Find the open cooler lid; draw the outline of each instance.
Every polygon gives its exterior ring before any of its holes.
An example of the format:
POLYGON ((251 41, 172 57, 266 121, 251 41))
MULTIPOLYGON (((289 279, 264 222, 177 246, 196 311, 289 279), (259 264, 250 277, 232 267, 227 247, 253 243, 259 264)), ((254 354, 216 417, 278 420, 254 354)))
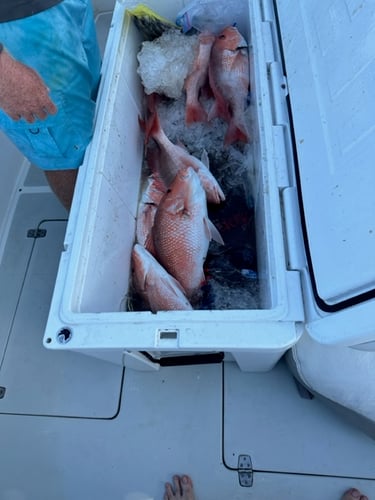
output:
POLYGON ((375 10, 372 3, 359 0, 332 0, 325 2, 290 0, 276 0, 285 67, 288 85, 297 165, 297 179, 302 210, 305 241, 315 298, 320 308, 325 311, 333 312, 375 297, 375 198, 374 194, 375 178, 375 101, 374 97, 375 79, 375 10))

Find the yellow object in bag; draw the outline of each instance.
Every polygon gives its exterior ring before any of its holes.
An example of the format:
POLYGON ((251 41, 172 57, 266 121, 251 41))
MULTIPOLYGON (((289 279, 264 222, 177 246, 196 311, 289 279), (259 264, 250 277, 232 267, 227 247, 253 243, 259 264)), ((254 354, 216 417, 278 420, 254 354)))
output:
POLYGON ((180 29, 177 25, 165 18, 156 13, 146 6, 141 4, 132 9, 126 9, 132 16, 136 26, 139 30, 144 36, 146 40, 151 41, 160 36, 166 31, 172 29, 180 29))

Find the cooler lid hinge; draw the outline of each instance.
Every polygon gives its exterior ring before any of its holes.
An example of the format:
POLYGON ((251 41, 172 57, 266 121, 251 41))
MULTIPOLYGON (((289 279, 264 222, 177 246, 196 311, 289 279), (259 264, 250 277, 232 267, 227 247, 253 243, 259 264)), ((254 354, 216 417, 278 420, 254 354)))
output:
POLYGON ((241 454, 238 458, 238 475, 240 486, 245 487, 252 487, 253 483, 253 472, 252 463, 250 455, 245 454, 241 454))

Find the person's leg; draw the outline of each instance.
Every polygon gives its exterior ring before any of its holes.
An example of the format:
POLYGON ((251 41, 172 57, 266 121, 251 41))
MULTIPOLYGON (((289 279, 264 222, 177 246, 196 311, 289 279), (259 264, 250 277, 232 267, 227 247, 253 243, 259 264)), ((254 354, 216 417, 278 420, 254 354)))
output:
POLYGON ((196 500, 192 481, 190 477, 186 475, 181 476, 175 475, 173 478, 173 487, 170 483, 166 483, 165 488, 164 500, 196 500))
POLYGON ((46 170, 45 173, 46 177, 51 188, 65 208, 69 211, 71 207, 77 175, 78 173, 78 169, 72 169, 70 170, 46 170))
POLYGON ((369 500, 367 496, 363 495, 360 491, 354 488, 353 488, 349 490, 343 495, 341 500, 369 500))

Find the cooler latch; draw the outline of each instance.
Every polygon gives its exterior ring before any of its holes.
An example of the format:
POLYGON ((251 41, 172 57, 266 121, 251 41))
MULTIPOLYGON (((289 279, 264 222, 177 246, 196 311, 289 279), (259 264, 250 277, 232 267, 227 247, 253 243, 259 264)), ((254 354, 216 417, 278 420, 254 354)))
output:
POLYGON ((253 483, 253 471, 251 459, 250 455, 243 454, 239 455, 238 462, 238 474, 239 482, 241 487, 252 487, 253 483))

